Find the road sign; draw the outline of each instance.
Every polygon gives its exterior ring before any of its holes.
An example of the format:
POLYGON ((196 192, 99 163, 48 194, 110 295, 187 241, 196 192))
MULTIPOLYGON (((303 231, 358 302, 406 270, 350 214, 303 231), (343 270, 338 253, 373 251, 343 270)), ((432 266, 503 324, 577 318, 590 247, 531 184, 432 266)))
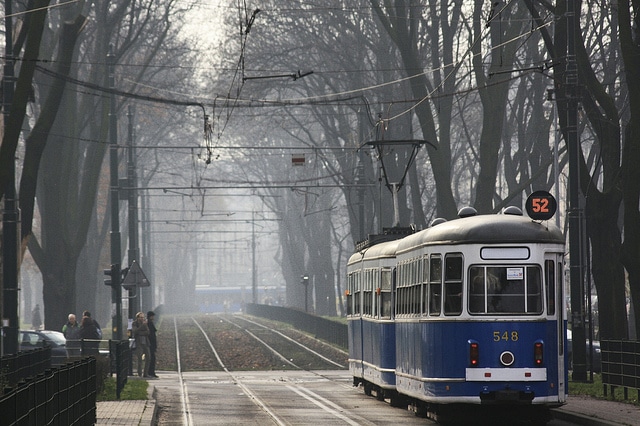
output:
POLYGON ((137 287, 147 287, 151 285, 138 263, 134 260, 131 264, 127 273, 122 283, 122 285, 125 289, 129 289, 137 287))

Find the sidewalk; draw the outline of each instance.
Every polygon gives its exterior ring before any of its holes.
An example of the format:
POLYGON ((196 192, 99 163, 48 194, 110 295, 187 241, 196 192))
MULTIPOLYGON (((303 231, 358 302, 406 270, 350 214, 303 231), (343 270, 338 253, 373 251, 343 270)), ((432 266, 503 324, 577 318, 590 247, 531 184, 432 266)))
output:
POLYGON ((587 426, 600 426, 623 425, 634 426, 640 424, 640 406, 619 402, 598 399, 585 396, 569 396, 567 404, 559 408, 552 410, 554 418, 569 421, 587 426))
POLYGON ((144 401, 137 400, 131 401, 109 401, 97 403, 97 425, 153 425, 155 408, 155 401, 151 399, 144 401))
POLYGON ((151 379, 147 390, 148 400, 132 400, 112 401, 96 402, 96 409, 97 425, 125 425, 129 426, 134 425, 147 426, 151 426, 155 424, 156 410, 156 402, 153 394, 155 388, 151 379))

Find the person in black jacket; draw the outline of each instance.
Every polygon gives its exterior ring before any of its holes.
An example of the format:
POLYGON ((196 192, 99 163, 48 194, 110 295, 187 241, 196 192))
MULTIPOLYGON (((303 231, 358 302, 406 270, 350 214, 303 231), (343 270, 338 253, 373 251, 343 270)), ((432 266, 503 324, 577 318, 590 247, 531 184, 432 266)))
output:
POLYGON ((147 313, 147 321, 149 329, 149 344, 150 354, 148 375, 154 378, 158 378, 155 371, 156 363, 157 336, 156 338, 157 329, 155 325, 155 314, 152 310, 147 313))
POLYGON ((98 336, 99 334, 99 339, 102 339, 102 332, 101 328, 99 324, 96 320, 91 317, 91 315, 90 311, 86 310, 83 313, 83 319, 84 317, 88 317, 91 319, 97 330, 98 336))
POLYGON ((89 317, 82 317, 81 327, 79 333, 79 338, 81 339, 82 353, 83 356, 90 355, 98 355, 99 353, 100 336, 99 335, 98 330, 93 320, 89 317))

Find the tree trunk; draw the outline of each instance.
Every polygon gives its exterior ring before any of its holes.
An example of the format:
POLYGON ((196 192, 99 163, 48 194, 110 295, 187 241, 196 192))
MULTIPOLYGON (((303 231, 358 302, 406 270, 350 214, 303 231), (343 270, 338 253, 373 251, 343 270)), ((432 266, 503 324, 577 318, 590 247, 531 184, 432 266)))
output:
MULTIPOLYGON (((25 50, 19 73, 11 106, 10 118, 5 124, 2 144, 0 148, 0 200, 4 195, 4 191, 9 180, 8 171, 14 169, 10 164, 15 162, 15 154, 20 134, 26 113, 26 108, 32 88, 32 82, 42 39, 49 0, 36 0, 33 6, 35 11, 30 12, 30 20, 25 50)), ((20 56, 20 52, 12 52, 16 57, 20 56)))
POLYGON ((640 332, 640 190, 640 127, 640 80, 640 43, 637 36, 637 30, 640 23, 636 1, 633 19, 631 13, 631 7, 628 0, 620 0, 618 4, 621 49, 629 94, 630 118, 626 128, 622 160, 624 211, 624 242, 622 248, 622 260, 629 274, 629 284, 635 316, 635 333, 640 332))

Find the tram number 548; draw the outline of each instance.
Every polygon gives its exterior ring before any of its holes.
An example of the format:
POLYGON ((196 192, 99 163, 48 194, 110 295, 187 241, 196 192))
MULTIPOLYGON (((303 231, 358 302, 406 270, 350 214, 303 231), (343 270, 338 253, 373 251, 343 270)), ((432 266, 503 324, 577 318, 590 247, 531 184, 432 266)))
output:
POLYGON ((518 332, 516 331, 494 331, 493 334, 493 342, 508 341, 518 341, 519 337, 518 332))

